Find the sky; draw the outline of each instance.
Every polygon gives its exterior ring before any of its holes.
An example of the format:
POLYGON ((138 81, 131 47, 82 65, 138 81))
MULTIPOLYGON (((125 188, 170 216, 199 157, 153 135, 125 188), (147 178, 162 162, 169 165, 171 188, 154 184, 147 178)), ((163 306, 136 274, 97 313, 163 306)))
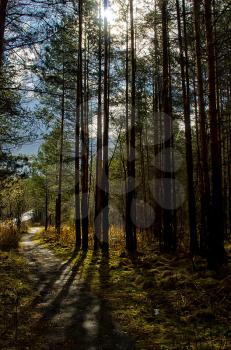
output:
POLYGON ((20 147, 14 149, 14 153, 19 154, 23 154, 31 156, 34 155, 36 156, 38 152, 39 148, 41 144, 41 140, 37 140, 39 141, 33 141, 35 142, 28 143, 20 147))
MULTIPOLYGON (((41 45, 37 44, 32 46, 15 49, 12 52, 12 58, 18 60, 19 66, 24 67, 24 69, 20 69, 16 80, 16 83, 22 84, 25 88, 32 89, 36 86, 33 75, 30 71, 30 65, 36 61, 39 54, 41 45)), ((47 25, 47 29, 53 25, 58 19, 53 18, 51 13, 50 23, 46 22, 48 15, 47 15, 41 20, 37 20, 32 17, 22 17, 23 27, 24 25, 24 30, 30 32, 31 29, 36 32, 41 30, 41 35, 45 37, 44 30, 47 25)), ((111 8, 107 10, 106 16, 111 27, 111 32, 115 31, 117 33, 119 29, 123 31, 125 24, 121 26, 121 21, 117 23, 120 11, 124 11, 124 6, 120 7, 117 1, 111 0, 111 8)), ((14 149, 13 152, 15 154, 36 155, 40 146, 42 142, 41 135, 38 140, 24 145, 14 149)), ((36 106, 36 102, 37 97, 31 93, 27 93, 27 96, 25 96, 25 100, 27 100, 27 108, 33 110, 36 106)), ((31 6, 31 11, 35 14, 41 10, 41 5, 38 4, 36 8, 31 6)), ((141 16, 141 12, 142 6, 141 7, 136 4, 136 15, 137 17, 141 16)), ((28 10, 28 7, 25 7, 25 14, 28 10)), ((104 12, 102 8, 102 14, 104 17, 104 12)), ((96 129, 95 125, 93 125, 93 129, 96 129)), ((94 134, 94 131, 91 132, 94 134)))

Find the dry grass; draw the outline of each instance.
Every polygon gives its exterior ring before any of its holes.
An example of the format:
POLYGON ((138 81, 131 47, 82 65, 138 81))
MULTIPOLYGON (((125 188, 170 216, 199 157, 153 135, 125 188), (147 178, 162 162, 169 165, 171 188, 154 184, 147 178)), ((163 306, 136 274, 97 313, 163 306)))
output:
MULTIPOLYGON (((115 226, 110 228, 110 253, 108 257, 103 256, 99 251, 96 255, 90 248, 84 260, 82 275, 86 280, 93 292, 97 294, 99 298, 103 298, 112 313, 112 318, 118 322, 124 332, 129 334, 135 340, 136 349, 169 350, 193 349, 198 350, 225 350, 231 349, 231 339, 230 314, 231 302, 230 298, 231 292, 231 262, 230 258, 231 246, 226 246, 229 259, 228 267, 218 273, 207 271, 206 260, 198 258, 194 263, 194 269, 189 254, 180 254, 176 257, 168 254, 160 254, 157 249, 151 251, 152 241, 147 247, 147 232, 139 232, 137 236, 139 250, 143 252, 134 259, 124 252, 124 232, 115 226)), ((65 259, 70 258, 70 248, 62 248, 53 241, 49 242, 47 232, 46 237, 48 247, 65 259)), ((69 235, 69 239, 74 239, 74 230, 67 230, 61 234, 60 241, 69 235)), ((57 237, 53 228, 53 238, 57 237)), ((90 247, 92 243, 92 230, 90 240, 90 247)))
POLYGON ((66 226, 63 226, 61 230, 60 235, 58 235, 54 226, 50 226, 47 231, 43 230, 41 234, 43 235, 41 236, 47 240, 53 241, 57 241, 63 246, 67 246, 71 244, 74 244, 75 240, 74 234, 74 230, 70 227, 66 226))
MULTIPOLYGON (((75 241, 75 232, 74 227, 66 226, 68 225, 63 225, 61 229, 60 235, 58 235, 54 226, 50 226, 45 232, 44 228, 41 234, 42 238, 46 240, 44 241, 51 242, 56 242, 63 247, 74 247, 75 241)), ((124 243, 125 239, 124 232, 116 227, 115 226, 111 226, 109 234, 109 244, 111 249, 120 250, 124 248, 125 247, 124 243)), ((89 233, 88 237, 89 241, 89 249, 93 249, 94 243, 94 232, 93 227, 89 227, 89 233)))
POLYGON ((30 269, 26 260, 18 254, 17 250, 11 250, 9 251, 0 252, 0 349, 8 349, 6 350, 15 349, 26 349, 25 345, 21 345, 21 342, 30 341, 31 327, 31 321, 34 310, 31 307, 32 300, 34 299, 36 293, 30 280, 30 269))
POLYGON ((19 243, 20 237, 19 233, 15 224, 11 221, 5 221, 7 222, 0 223, 0 248, 4 250, 13 249, 17 248, 19 243))
MULTIPOLYGON (((50 226, 47 231, 43 230, 41 234, 43 239, 48 242, 55 242, 62 247, 67 248, 73 248, 75 244, 75 228, 67 225, 62 225, 60 235, 58 235, 54 226, 50 226)), ((115 251, 125 251, 125 244, 126 240, 125 236, 125 232, 123 228, 111 224, 109 231, 109 242, 110 250, 115 251)), ((156 242, 152 233, 151 234, 145 231, 137 231, 137 239, 138 251, 146 252, 156 247, 156 242)), ((88 236, 89 244, 89 250, 93 249, 94 245, 94 228, 89 226, 89 232, 88 236)))

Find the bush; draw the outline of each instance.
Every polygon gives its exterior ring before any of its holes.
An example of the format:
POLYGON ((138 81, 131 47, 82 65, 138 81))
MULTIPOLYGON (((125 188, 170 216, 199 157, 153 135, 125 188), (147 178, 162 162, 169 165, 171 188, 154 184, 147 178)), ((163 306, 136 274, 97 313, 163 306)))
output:
POLYGON ((0 248, 3 250, 8 250, 13 248, 17 248, 19 243, 20 237, 19 233, 15 224, 11 221, 7 221, 7 222, 0 223, 0 248))
MULTIPOLYGON (((75 230, 73 226, 63 225, 62 224, 61 230, 59 235, 58 235, 54 226, 49 226, 46 232, 43 228, 43 231, 41 233, 42 238, 46 241, 56 243, 63 247, 74 247, 75 243, 75 230)), ((110 229, 109 236, 109 245, 111 249, 119 250, 120 249, 124 248, 124 233, 120 228, 119 230, 116 226, 112 226, 110 229)), ((89 226, 88 243, 89 241, 89 249, 93 249, 94 247, 94 231, 93 227, 89 226)))

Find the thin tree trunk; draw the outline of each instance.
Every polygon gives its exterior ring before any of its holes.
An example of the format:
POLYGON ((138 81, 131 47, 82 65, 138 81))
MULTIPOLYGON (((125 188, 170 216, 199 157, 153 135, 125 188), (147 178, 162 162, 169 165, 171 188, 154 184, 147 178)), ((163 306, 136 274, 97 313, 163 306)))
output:
POLYGON ((5 28, 6 16, 6 12, 7 8, 8 0, 0 0, 0 67, 1 69, 3 59, 4 47, 4 40, 5 28))
MULTIPOLYGON (((81 206, 81 210, 82 216, 81 220, 82 226, 82 248, 85 252, 88 248, 88 226, 89 222, 88 211, 88 157, 89 153, 88 148, 89 147, 88 142, 88 115, 87 110, 88 112, 87 104, 88 106, 87 95, 87 45, 85 39, 85 48, 84 81, 84 100, 82 97, 82 105, 81 112, 82 110, 81 121, 81 139, 82 143, 81 156, 82 160, 81 165, 81 187, 82 191, 81 206)), ((79 16, 80 26, 81 27, 80 31, 81 41, 80 56, 82 56, 82 0, 81 1, 80 12, 79 16)), ((80 68, 82 74, 82 65, 80 68)))
POLYGON ((175 178, 175 162, 173 148, 174 150, 174 140, 173 123, 172 116, 173 112, 172 93, 172 88, 171 67, 171 50, 169 40, 168 41, 169 63, 169 74, 168 72, 169 78, 169 112, 171 117, 170 122, 170 128, 171 132, 170 145, 171 148, 169 150, 171 162, 170 164, 172 183, 171 195, 172 211, 171 213, 172 217, 172 250, 175 251, 177 247, 177 221, 176 200, 176 184, 174 180, 175 178))
POLYGON ((125 187, 126 193, 125 220, 126 241, 126 246, 128 250, 131 244, 130 242, 131 236, 129 232, 129 219, 128 219, 130 214, 129 209, 129 201, 128 186, 127 182, 128 170, 129 162, 128 164, 129 154, 129 48, 129 44, 128 39, 129 41, 128 26, 128 19, 127 17, 126 26, 126 61, 125 74, 126 84, 125 101, 126 107, 125 105, 126 111, 125 119, 126 135, 126 139, 127 167, 125 175, 126 177, 126 183, 125 187))
POLYGON ((136 76, 136 70, 135 47, 134 24, 134 19, 133 0, 130 0, 130 17, 131 49, 131 111, 130 130, 129 145, 128 170, 128 188, 127 213, 128 217, 125 219, 129 221, 128 222, 126 227, 127 231, 126 234, 129 238, 129 246, 126 247, 130 253, 135 253, 137 248, 136 235, 136 224, 135 226, 136 211, 135 200, 136 196, 135 191, 135 186, 136 166, 135 159, 136 133, 135 129, 136 117, 136 84, 135 80, 136 76))
MULTIPOLYGON (((162 24, 163 58, 163 79, 162 102, 162 109, 164 121, 164 135, 165 139, 164 144, 165 148, 164 159, 164 169, 171 169, 171 149, 170 151, 171 143, 171 127, 170 112, 169 89, 169 62, 168 39, 168 21, 167 0, 162 0, 162 24)), ((163 208, 164 210, 163 212, 164 248, 166 251, 170 251, 174 249, 175 243, 173 238, 172 219, 172 209, 163 208)), ((164 174, 163 191, 164 201, 170 208, 172 205, 172 175, 170 171, 165 171, 164 174)))
MULTIPOLYGON (((64 66, 64 61, 63 62, 62 83, 62 87, 61 108, 61 115, 60 136, 59 166, 58 187, 58 193, 56 203, 56 226, 57 234, 59 235, 61 231, 61 226, 62 196, 62 191, 63 171, 63 154, 64 134, 64 127, 65 107, 65 95, 64 66)), ((63 59, 64 60, 64 56, 63 59)))
POLYGON ((162 209, 158 202, 155 199, 160 197, 160 187, 158 182, 161 178, 161 173, 160 169, 161 165, 159 157, 157 157, 161 149, 161 139, 160 135, 161 133, 160 128, 161 124, 159 123, 160 111, 160 97, 159 99, 160 92, 160 88, 158 78, 158 73, 160 68, 159 66, 158 53, 159 55, 158 44, 158 39, 157 34, 158 36, 157 23, 157 3, 155 3, 155 7, 154 30, 154 53, 155 61, 153 69, 153 98, 152 102, 153 122, 154 130, 153 137, 154 145, 153 150, 154 156, 156 160, 154 167, 154 189, 153 187, 154 194, 154 206, 156 215, 156 219, 154 225, 154 234, 158 237, 159 241, 159 245, 161 248, 162 240, 162 209))
POLYGON ((210 226, 209 222, 210 220, 210 180, 209 176, 208 155, 207 139, 206 124, 206 120, 204 92, 204 87, 202 69, 201 56, 202 58, 201 50, 201 46, 200 33, 201 29, 200 24, 200 4, 198 0, 194 0, 193 4, 194 20, 195 41, 196 63, 196 67, 198 98, 199 120, 200 131, 201 165, 201 178, 202 180, 200 186, 201 217, 200 242, 200 251, 202 255, 205 255, 207 249, 208 237, 210 226))
POLYGON ((48 213, 48 184, 47 175, 46 173, 45 184, 45 231, 47 231, 48 227, 48 218, 49 220, 48 213))
POLYGON ((81 109, 80 96, 81 92, 80 91, 79 67, 79 58, 78 60, 78 67, 77 86, 76 107, 76 113, 75 134, 75 229, 76 249, 79 249, 81 246, 81 232, 80 211, 80 165, 79 161, 80 153, 80 113, 81 109))
POLYGON ((208 245, 209 245, 208 260, 209 266, 213 268, 218 266, 225 261, 224 238, 224 228, 223 205, 222 180, 222 173, 221 154, 219 138, 219 128, 216 101, 216 86, 215 63, 214 28, 213 30, 212 13, 212 0, 205 0, 205 18, 207 50, 208 70, 209 102, 210 136, 211 134, 211 155, 212 177, 212 196, 211 219, 211 227, 208 245))
POLYGON ((96 166, 96 185, 95 194, 96 192, 95 199, 95 224, 94 245, 94 249, 99 249, 99 244, 102 238, 101 236, 102 230, 102 210, 103 212, 102 203, 102 194, 103 196, 102 187, 102 129, 102 25, 101 4, 101 0, 100 0, 99 5, 99 31, 98 54, 98 102, 97 125, 97 143, 96 166))
MULTIPOLYGON (((77 83, 77 103, 76 126, 76 142, 75 149, 76 153, 75 170, 75 176, 76 174, 75 183, 75 216, 76 244, 76 248, 80 247, 82 242, 82 248, 86 250, 86 240, 83 244, 83 212, 85 208, 83 208, 83 199, 80 198, 80 180, 82 185, 83 174, 81 174, 81 181, 80 178, 80 138, 81 140, 81 161, 83 156, 83 134, 84 130, 83 125, 83 86, 82 82, 83 76, 82 61, 82 39, 83 25, 82 10, 83 4, 82 0, 79 0, 78 15, 79 19, 78 48, 78 60, 77 83), (81 123, 81 128, 79 127, 81 123), (80 236, 82 232, 82 237, 80 236)), ((82 193, 83 197, 83 191, 81 187, 82 193)), ((83 170, 81 167, 81 171, 83 170)))
MULTIPOLYGON (((109 79, 108 75, 109 71, 109 44, 108 25, 108 21, 106 16, 104 16, 104 101, 103 108, 104 114, 103 137, 103 177, 102 175, 104 193, 103 191, 103 224, 102 222, 103 230, 103 238, 102 247, 103 251, 107 251, 109 247, 108 230, 109 232, 109 178, 108 180, 109 173, 108 158, 109 124, 109 106, 108 91, 109 79)), ((106 14, 108 7, 108 0, 104 0, 104 11, 106 14)))
POLYGON ((184 31, 185 45, 185 56, 184 58, 183 46, 180 11, 179 0, 176 0, 177 15, 178 29, 178 37, 180 52, 181 80, 182 78, 182 90, 184 111, 185 133, 186 160, 187 170, 188 201, 189 222, 190 238, 190 250, 193 255, 198 252, 197 230, 196 227, 196 205, 194 189, 193 163, 192 140, 191 129, 190 106, 189 86, 188 63, 187 45, 186 38, 186 28, 185 7, 183 10, 184 31))

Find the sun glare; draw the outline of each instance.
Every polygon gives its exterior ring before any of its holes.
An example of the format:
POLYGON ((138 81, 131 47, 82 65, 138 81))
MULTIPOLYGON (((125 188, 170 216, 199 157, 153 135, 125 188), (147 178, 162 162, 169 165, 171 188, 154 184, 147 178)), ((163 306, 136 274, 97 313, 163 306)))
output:
POLYGON ((106 17, 109 24, 113 24, 114 23, 116 19, 116 15, 114 11, 110 8, 109 8, 106 10, 105 11, 103 7, 102 9, 102 18, 106 17))

